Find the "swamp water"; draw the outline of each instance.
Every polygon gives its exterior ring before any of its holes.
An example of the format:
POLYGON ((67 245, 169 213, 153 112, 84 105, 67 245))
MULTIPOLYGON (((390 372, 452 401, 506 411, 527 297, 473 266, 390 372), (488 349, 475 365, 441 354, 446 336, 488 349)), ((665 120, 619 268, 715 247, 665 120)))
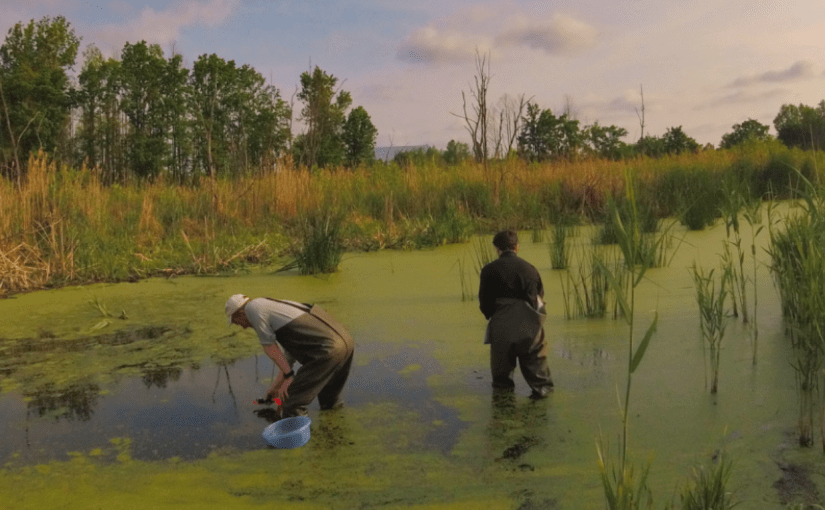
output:
MULTIPOLYGON (((550 369, 557 389, 547 400, 533 402, 517 369, 515 395, 491 394, 487 347, 482 344, 485 323, 475 300, 461 301, 461 265, 474 293, 478 284, 472 243, 416 252, 384 252, 347 255, 337 274, 321 277, 262 272, 230 277, 186 277, 35 292, 0 302, 0 508, 260 508, 287 501, 290 508, 441 508, 596 509, 604 506, 595 445, 600 431, 615 453, 621 428, 617 392, 623 392, 627 362, 627 328, 623 319, 565 319, 559 272, 551 270, 548 243, 535 243, 523 232, 520 255, 540 269, 546 290, 550 369), (260 434, 268 422, 251 400, 263 395, 273 376, 272 363, 262 354, 253 331, 227 327, 222 306, 229 295, 240 292, 253 297, 268 296, 318 303, 347 325, 356 340, 355 361, 341 410, 321 413, 314 402, 310 408, 312 435, 308 445, 294 450, 267 449, 260 434)), ((637 331, 644 331, 658 310, 660 325, 634 378, 630 397, 629 454, 637 466, 651 458, 650 484, 657 509, 676 496, 699 463, 708 466, 722 452, 735 463, 729 484, 742 508, 781 508, 786 501, 816 501, 822 482, 822 453, 818 448, 800 449, 796 442, 797 405, 789 342, 784 338, 778 297, 766 266, 759 267, 759 356, 754 367, 748 327, 731 317, 723 342, 718 395, 711 395, 690 267, 694 261, 708 269, 719 266, 724 227, 687 235, 669 267, 651 270, 637 291, 637 331)))

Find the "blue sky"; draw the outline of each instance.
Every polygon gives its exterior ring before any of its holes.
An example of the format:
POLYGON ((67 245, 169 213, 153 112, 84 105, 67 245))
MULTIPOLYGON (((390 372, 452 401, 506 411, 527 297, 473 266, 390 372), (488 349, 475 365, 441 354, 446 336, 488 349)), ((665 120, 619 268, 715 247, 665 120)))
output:
POLYGON ((716 145, 733 124, 753 118, 770 126, 782 103, 814 105, 825 98, 825 3, 820 0, 781 2, 774 0, 587 0, 469 2, 462 0, 157 0, 146 2, 123 0, 0 0, 0 30, 4 35, 15 22, 63 14, 82 38, 81 50, 93 43, 107 56, 117 56, 125 41, 159 43, 168 56, 174 46, 189 65, 201 54, 211 53, 252 66, 279 88, 285 100, 293 96, 301 73, 316 65, 339 78, 353 97, 353 106, 365 106, 378 130, 378 146, 431 144, 444 149, 448 140, 470 141, 462 120, 451 114, 462 112, 461 91, 468 92, 475 73, 474 50, 490 51, 492 76, 488 99, 495 105, 503 95, 525 95, 541 106, 560 113, 567 105, 582 123, 616 124, 628 130, 628 143, 639 137, 640 86, 645 92, 645 134, 662 135, 668 127, 680 126, 700 143, 716 145))

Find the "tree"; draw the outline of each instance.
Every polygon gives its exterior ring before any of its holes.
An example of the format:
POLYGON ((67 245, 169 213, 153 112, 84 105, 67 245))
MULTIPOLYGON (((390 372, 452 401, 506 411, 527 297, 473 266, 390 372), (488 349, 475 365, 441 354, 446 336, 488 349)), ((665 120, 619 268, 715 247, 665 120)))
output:
POLYGON ((312 73, 306 71, 300 76, 301 89, 297 96, 304 104, 300 119, 306 124, 306 132, 296 139, 294 150, 299 162, 309 167, 315 166, 342 165, 345 154, 345 149, 341 137, 346 111, 352 103, 350 92, 335 89, 338 79, 332 75, 326 73, 316 66, 312 73))
POLYGON ((443 154, 443 159, 447 165, 457 165, 472 156, 470 152, 469 147, 466 143, 458 142, 450 139, 443 154))
POLYGON ((797 106, 788 104, 783 104, 774 120, 774 125, 777 132, 777 138, 789 147, 798 147, 803 149, 818 148, 825 146, 825 101, 821 101, 816 108, 802 104, 797 106))
POLYGON ((666 152, 663 139, 655 136, 645 135, 638 140, 634 146, 634 150, 637 154, 652 157, 659 157, 667 153, 666 152))
POLYGON ((542 110, 534 103, 528 103, 526 116, 522 125, 522 131, 518 138, 519 146, 519 152, 530 161, 544 161, 550 159, 571 158, 577 155, 583 142, 582 134, 579 128, 579 121, 570 117, 567 112, 557 118, 550 109, 542 110))
POLYGON ((366 111, 361 105, 350 112, 344 125, 342 131, 342 139, 346 149, 346 164, 350 167, 356 167, 361 163, 370 164, 374 159, 375 147, 375 143, 378 131, 372 123, 370 117, 366 111))
POLYGON ((54 18, 46 17, 37 22, 31 20, 28 25, 18 23, 10 29, 4 43, 0 48, 0 104, 5 121, 0 132, 0 153, 6 166, 13 161, 18 181, 22 175, 21 160, 25 160, 30 152, 41 148, 47 151, 53 151, 65 129, 73 102, 73 94, 67 73, 74 65, 80 41, 64 17, 60 16, 54 18))
POLYGON ((751 140, 768 140, 772 138, 769 134, 769 126, 762 124, 756 120, 750 118, 741 124, 734 124, 732 127, 733 131, 722 136, 720 144, 720 148, 725 149, 729 149, 735 146, 751 140))
POLYGON ((129 121, 130 131, 128 135, 130 167, 136 176, 143 178, 156 176, 160 174, 169 158, 168 140, 168 118, 165 111, 165 92, 169 93, 164 84, 167 65, 163 52, 159 45, 148 45, 144 40, 136 44, 125 43, 121 57, 122 109, 129 121))
POLYGON ((489 54, 481 56, 476 48, 475 61, 476 66, 475 87, 471 85, 470 92, 473 102, 471 106, 472 116, 467 109, 467 98, 464 91, 462 91, 463 115, 452 114, 465 120, 466 128, 471 138, 473 154, 477 162, 482 162, 486 165, 488 157, 488 120, 489 114, 487 102, 487 94, 491 77, 490 72, 489 54))
POLYGON ((616 160, 621 159, 628 145, 620 139, 628 134, 626 129, 614 125, 608 126, 600 126, 597 121, 593 124, 584 128, 582 132, 582 137, 589 146, 592 151, 599 156, 607 159, 616 160))
POLYGON ((695 140, 684 133, 681 126, 668 128, 668 129, 662 138, 663 149, 666 154, 679 154, 683 152, 695 152, 699 149, 699 145, 695 140))

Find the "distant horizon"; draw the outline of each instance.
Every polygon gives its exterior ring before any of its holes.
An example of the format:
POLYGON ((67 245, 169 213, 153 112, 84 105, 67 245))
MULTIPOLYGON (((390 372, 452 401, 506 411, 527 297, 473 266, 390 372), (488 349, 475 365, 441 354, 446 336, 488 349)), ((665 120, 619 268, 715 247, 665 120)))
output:
MULTIPOLYGON (((118 55, 125 42, 159 44, 168 58, 172 49, 181 54, 188 68, 199 55, 215 53, 223 59, 251 65, 289 100, 295 93, 301 73, 316 65, 339 79, 338 86, 352 94, 352 107, 364 106, 378 130, 377 147, 431 145, 443 150, 450 139, 471 144, 463 120, 454 114, 462 113, 462 91, 468 95, 474 80, 476 51, 490 55, 489 103, 495 107, 503 95, 529 97, 540 107, 558 113, 568 110, 584 124, 616 125, 629 131, 623 141, 633 143, 641 137, 640 113, 644 93, 645 135, 662 136, 668 128, 678 127, 702 145, 718 147, 722 136, 750 117, 771 127, 782 104, 815 105, 825 97, 825 60, 821 41, 825 4, 811 0, 783 4, 765 0, 698 1, 687 4, 674 0, 627 5, 601 0, 538 2, 515 0, 479 3, 462 0, 424 0, 412 4, 389 0, 343 0, 334 4, 228 0, 115 0, 99 4, 78 0, 33 0, 24 4, 0 5, 0 29, 4 36, 15 23, 63 15, 82 39, 74 72, 83 66, 83 51, 92 43, 107 57, 118 55)), ((303 130, 299 121, 294 122, 295 134, 303 130)))

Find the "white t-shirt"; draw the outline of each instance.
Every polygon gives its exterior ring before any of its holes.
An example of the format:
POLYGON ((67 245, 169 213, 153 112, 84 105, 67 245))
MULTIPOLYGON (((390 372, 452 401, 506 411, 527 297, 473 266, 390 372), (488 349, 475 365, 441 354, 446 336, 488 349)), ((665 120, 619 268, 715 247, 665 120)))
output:
POLYGON ((302 303, 287 300, 275 301, 264 298, 257 298, 246 303, 245 308, 246 315, 251 325, 258 335, 260 344, 266 346, 277 344, 281 350, 286 356, 290 366, 294 363, 294 357, 284 349, 282 345, 277 342, 276 331, 293 320, 307 313, 310 309, 302 303))

